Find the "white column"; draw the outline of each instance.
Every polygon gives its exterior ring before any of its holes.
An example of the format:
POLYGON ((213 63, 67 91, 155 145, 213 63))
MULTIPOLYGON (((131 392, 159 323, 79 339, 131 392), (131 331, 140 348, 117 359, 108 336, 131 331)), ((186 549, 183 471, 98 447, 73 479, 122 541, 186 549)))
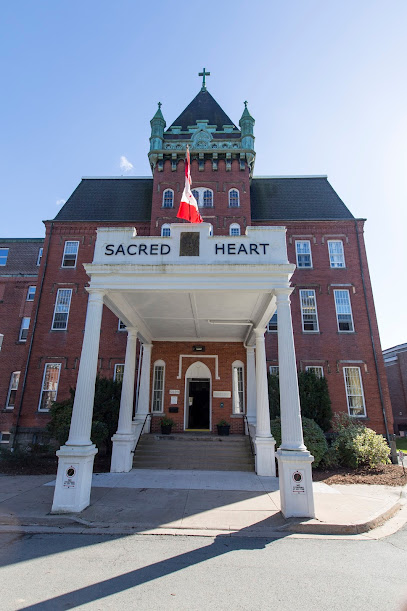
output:
POLYGON ((282 443, 277 452, 279 468, 281 506, 284 517, 315 517, 312 484, 312 473, 311 464, 314 459, 307 450, 303 440, 302 425, 298 385, 296 359, 291 316, 290 295, 293 289, 288 287, 284 289, 277 289, 278 335, 279 371, 280 395, 281 429, 282 443))
MULTIPOLYGON (((136 423, 144 422, 145 418, 149 414, 150 398, 150 388, 151 366, 151 362, 152 344, 144 343, 143 346, 143 354, 141 371, 137 412, 133 421, 136 423)), ((148 418, 148 421, 144 427, 143 433, 148 433, 150 430, 150 422, 148 418)))
POLYGON ((58 461, 58 467, 52 511, 56 513, 81 511, 89 505, 94 456, 98 451, 90 439, 94 399, 103 304, 103 291, 90 290, 89 294, 83 343, 68 441, 57 451, 58 461))
POLYGON ((256 474, 263 476, 275 476, 276 472, 275 465, 275 442, 270 430, 270 421, 268 392, 267 371, 265 345, 265 328, 255 328, 256 346, 256 434, 255 440, 256 456, 256 474))
POLYGON ((256 377, 255 354, 255 350, 254 346, 246 346, 247 380, 247 419, 249 424, 256 424, 256 377))
POLYGON ((117 432, 112 438, 113 445, 111 467, 111 472, 127 472, 131 470, 133 459, 134 431, 132 426, 132 422, 134 398, 135 372, 136 356, 137 334, 137 329, 133 328, 127 328, 127 341, 123 379, 117 432))

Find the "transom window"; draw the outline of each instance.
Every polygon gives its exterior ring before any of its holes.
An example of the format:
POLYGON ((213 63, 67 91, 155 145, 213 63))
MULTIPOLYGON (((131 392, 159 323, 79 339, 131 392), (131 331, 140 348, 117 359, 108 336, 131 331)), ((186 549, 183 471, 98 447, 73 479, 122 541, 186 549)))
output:
POLYGON ((77 258, 79 243, 78 241, 66 241, 65 244, 63 258, 62 263, 62 267, 76 267, 77 258))
POLYGON ((195 198, 197 202, 199 207, 213 207, 213 190, 202 187, 199 187, 192 190, 192 193, 195 198))
POLYGON ((52 403, 56 400, 61 366, 61 363, 46 363, 44 369, 44 373, 38 411, 48 411, 50 408, 52 403))
POLYGON ((152 412, 163 412, 164 402, 164 387, 165 369, 165 365, 164 361, 156 361, 154 365, 153 383, 152 404, 152 412))
POLYGON ((43 247, 41 247, 40 249, 39 247, 38 258, 37 256, 37 261, 36 265, 39 266, 40 266, 41 261, 43 254, 43 247))
POLYGON ((124 322, 119 319, 118 327, 118 331, 124 331, 126 330, 126 326, 124 322))
POLYGON ((124 369, 125 364, 115 364, 114 371, 114 380, 118 382, 122 382, 123 381, 124 369))
POLYGON ((300 290, 300 298, 302 318, 302 326, 304 332, 317 332, 319 331, 317 310, 315 290, 300 290))
POLYGON ((345 268, 345 262, 343 244, 342 240, 328 240, 328 246, 330 262, 330 268, 345 268))
POLYGON ((8 248, 0 248, 0 266, 4 266, 6 265, 8 256, 9 250, 8 248))
POLYGON ((26 300, 29 301, 33 301, 35 296, 36 290, 36 286, 29 286, 28 288, 26 300))
POLYGON ((358 367, 344 367, 343 371, 344 371, 345 384, 349 414, 352 416, 366 416, 365 404, 363 390, 360 368, 358 367))
POLYGON ((323 372, 323 367, 321 366, 306 366, 305 370, 314 374, 317 378, 321 378, 324 377, 323 372))
POLYGON ((164 237, 170 237, 171 233, 171 231, 170 224, 163 224, 161 227, 161 236, 164 237))
POLYGON ((55 304, 54 312, 52 324, 52 330, 66 330, 68 321, 71 299, 72 293, 72 289, 58 289, 57 296, 55 304))
POLYGON ((16 371, 11 374, 9 389, 5 409, 14 409, 15 405, 15 401, 19 383, 20 376, 20 372, 16 371))
POLYGON ((19 341, 21 341, 25 342, 27 339, 30 322, 30 317, 23 317, 22 319, 19 336, 19 341))
POLYGON ((267 331, 270 332, 277 332, 277 312, 275 312, 269 322, 267 327, 267 331))
POLYGON ((350 295, 348 290, 334 290, 334 294, 338 329, 338 331, 343 332, 354 332, 354 327, 351 306, 350 299, 350 295))
POLYGON ((244 370, 243 363, 239 361, 235 361, 232 366, 233 386, 233 412, 236 414, 240 414, 244 413, 244 370))
POLYGON ((173 208, 174 198, 174 193, 172 189, 165 189, 163 193, 163 200, 162 207, 165 208, 173 208))
POLYGON ((279 374, 279 366, 269 366, 269 373, 270 375, 274 375, 278 376, 279 374))
POLYGON ((229 232, 230 236, 240 236, 240 225, 236 223, 232 223, 230 226, 229 232))
POLYGON ((229 192, 229 207, 240 207, 239 191, 236 189, 231 189, 229 192))
POLYGON ((296 253, 296 260, 298 268, 312 268, 311 245, 309 239, 304 241, 295 241, 296 253))

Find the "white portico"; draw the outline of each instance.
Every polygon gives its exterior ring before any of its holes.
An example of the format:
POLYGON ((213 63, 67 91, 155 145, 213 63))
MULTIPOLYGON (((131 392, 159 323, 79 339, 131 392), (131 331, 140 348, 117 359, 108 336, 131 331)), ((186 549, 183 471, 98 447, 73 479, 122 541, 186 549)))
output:
POLYGON ((275 476, 275 442, 270 431, 265 343, 265 329, 278 304, 278 331, 282 432, 282 444, 277 453, 283 514, 287 516, 314 516, 311 470, 312 458, 303 443, 290 305, 290 279, 295 267, 287 259, 285 227, 248 227, 245 236, 211 236, 211 225, 204 223, 199 225, 172 224, 170 237, 139 237, 132 228, 105 228, 98 230, 93 262, 84 266, 90 278, 88 310, 69 439, 57 453, 59 461, 53 508, 54 512, 82 511, 89 503, 92 469, 96 449, 90 439, 102 309, 104 304, 126 324, 128 335, 118 429, 113 438, 112 472, 125 472, 131 469, 134 446, 143 426, 148 431, 151 396, 150 382, 151 355, 154 342, 240 342, 246 349, 247 416, 256 451, 256 473, 265 476, 275 476), (137 414, 133 414, 136 349, 137 336, 143 345, 137 414))

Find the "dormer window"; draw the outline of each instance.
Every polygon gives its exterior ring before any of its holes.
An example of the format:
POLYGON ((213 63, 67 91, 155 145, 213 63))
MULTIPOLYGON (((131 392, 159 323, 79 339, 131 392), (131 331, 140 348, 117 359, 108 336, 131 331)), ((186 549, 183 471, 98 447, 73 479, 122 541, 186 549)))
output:
POLYGON ((161 237, 170 237, 171 233, 170 225, 168 224, 163 224, 161 227, 161 237))
POLYGON ((209 207, 213 207, 213 192, 211 189, 207 189, 203 187, 199 187, 192 190, 192 194, 193 194, 197 202, 199 207, 203 207, 207 208, 209 207))
POLYGON ((231 189, 229 192, 229 207, 240 207, 239 191, 236 189, 231 189))
POLYGON ((173 208, 174 197, 174 193, 172 189, 165 189, 163 193, 163 202, 162 204, 163 208, 173 208))
POLYGON ((235 223, 232 223, 230 226, 229 232, 230 236, 239 236, 240 234, 240 228, 239 224, 235 223))

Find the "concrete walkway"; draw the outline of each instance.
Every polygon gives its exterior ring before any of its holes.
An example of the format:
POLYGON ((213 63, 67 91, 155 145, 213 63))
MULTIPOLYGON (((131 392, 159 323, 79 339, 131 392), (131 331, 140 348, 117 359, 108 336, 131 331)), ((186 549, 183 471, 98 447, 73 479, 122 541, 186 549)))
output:
POLYGON ((79 514, 50 515, 55 477, 51 476, 0 476, 0 531, 37 532, 87 532, 111 534, 146 533, 150 534, 217 535, 283 537, 293 533, 320 535, 358 535, 376 528, 394 516, 400 527, 407 519, 406 490, 399 487, 360 485, 339 485, 329 486, 321 482, 313 483, 317 519, 284 519, 280 511, 280 502, 277 478, 266 478, 247 472, 145 470, 135 470, 125 474, 97 474, 93 475, 91 505, 79 514))

